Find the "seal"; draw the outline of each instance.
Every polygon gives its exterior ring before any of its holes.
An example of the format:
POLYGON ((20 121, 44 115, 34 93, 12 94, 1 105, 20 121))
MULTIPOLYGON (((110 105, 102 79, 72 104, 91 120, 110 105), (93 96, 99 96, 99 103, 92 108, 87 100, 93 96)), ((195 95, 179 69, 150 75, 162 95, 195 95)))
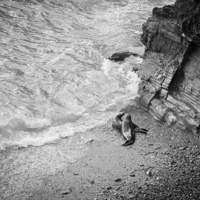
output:
POLYGON ((148 130, 143 128, 140 128, 134 123, 132 121, 131 115, 123 112, 120 112, 113 118, 112 127, 117 130, 122 134, 126 141, 125 142, 123 145, 123 146, 127 146, 133 144, 135 140, 136 134, 136 133, 140 132, 141 133, 147 134, 148 130))
POLYGON ((114 53, 112 56, 108 57, 108 59, 113 61, 120 62, 124 61, 127 57, 132 56, 130 55, 140 57, 137 53, 129 52, 120 52, 118 53, 114 53))
POLYGON ((121 145, 123 146, 127 146, 133 144, 135 141, 136 132, 135 131, 136 125, 132 122, 131 115, 129 114, 125 114, 122 122, 122 133, 125 139, 126 140, 124 144, 121 145))
POLYGON ((122 133, 125 139, 126 140, 124 144, 122 144, 122 146, 126 146, 131 145, 135 142, 136 137, 136 133, 140 132, 141 133, 147 134, 148 130, 143 128, 139 128, 137 125, 132 122, 132 119, 130 114, 124 114, 122 122, 122 133))
POLYGON ((122 117, 123 117, 125 113, 124 112, 120 112, 114 117, 113 121, 112 126, 115 130, 116 129, 121 132, 122 130, 122 117))

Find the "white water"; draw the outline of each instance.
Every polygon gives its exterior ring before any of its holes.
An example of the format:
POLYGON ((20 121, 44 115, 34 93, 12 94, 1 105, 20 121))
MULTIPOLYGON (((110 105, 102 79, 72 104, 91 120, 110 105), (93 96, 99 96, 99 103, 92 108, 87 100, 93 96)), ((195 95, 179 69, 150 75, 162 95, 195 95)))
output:
POLYGON ((169 0, 144 0, 140 1, 132 0, 61 0, 37 0, 5 1, 0 2, 0 85, 0 151, 9 147, 26 147, 30 145, 38 146, 55 141, 63 137, 72 136, 76 132, 84 132, 89 129, 103 124, 131 99, 137 95, 138 85, 140 81, 136 74, 132 71, 132 67, 143 61, 132 56, 123 63, 116 63, 106 59, 115 52, 124 51, 130 51, 141 54, 143 47, 140 41, 141 27, 151 13, 152 8, 173 2, 169 0))

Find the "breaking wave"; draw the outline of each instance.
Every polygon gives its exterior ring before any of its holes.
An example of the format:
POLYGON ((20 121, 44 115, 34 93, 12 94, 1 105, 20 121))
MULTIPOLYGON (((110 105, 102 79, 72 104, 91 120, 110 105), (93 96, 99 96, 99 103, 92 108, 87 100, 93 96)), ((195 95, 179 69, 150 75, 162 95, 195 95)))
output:
POLYGON ((50 1, 46 0, 20 0, 1 0, 0 5, 0 45, 1 49, 0 56, 0 80, 1 84, 0 91, 0 151, 10 147, 26 147, 30 145, 38 146, 57 141, 60 138, 72 136, 77 132, 84 132, 89 129, 103 124, 131 99, 135 98, 140 80, 137 75, 132 69, 138 67, 143 60, 139 57, 128 57, 124 63, 113 62, 106 58, 116 52, 129 51, 141 55, 144 49, 140 41, 141 25, 149 16, 153 7, 160 6, 174 1, 166 0, 160 1, 144 0, 140 1, 132 0, 95 0, 71 0, 67 1, 61 0, 50 1))

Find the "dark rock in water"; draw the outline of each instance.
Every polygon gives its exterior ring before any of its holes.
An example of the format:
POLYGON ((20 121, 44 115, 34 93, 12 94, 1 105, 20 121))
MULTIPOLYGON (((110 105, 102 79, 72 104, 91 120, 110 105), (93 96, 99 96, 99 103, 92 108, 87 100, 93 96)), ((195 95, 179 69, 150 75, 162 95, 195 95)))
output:
POLYGON ((109 59, 113 61, 114 61, 118 62, 123 61, 128 57, 132 55, 133 56, 140 56, 138 54, 131 52, 121 52, 119 53, 115 53, 111 56, 107 59, 109 59))
POLYGON ((194 0, 189 1, 181 0, 177 0, 174 5, 153 8, 152 15, 143 25, 143 32, 141 38, 142 43, 146 46, 146 50, 143 61, 137 73, 142 79, 139 89, 139 93, 140 97, 138 101, 143 109, 147 110, 158 120, 167 122, 170 126, 174 125, 183 129, 190 130, 194 132, 200 132, 200 72, 199 68, 200 58, 200 1, 194 0))

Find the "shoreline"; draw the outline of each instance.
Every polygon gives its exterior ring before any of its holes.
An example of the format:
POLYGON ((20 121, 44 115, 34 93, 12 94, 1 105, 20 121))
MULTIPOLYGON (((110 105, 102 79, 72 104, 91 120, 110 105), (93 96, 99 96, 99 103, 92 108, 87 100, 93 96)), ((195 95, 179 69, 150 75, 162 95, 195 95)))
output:
POLYGON ((193 199, 199 195, 199 190, 194 190, 192 181, 185 182, 186 178, 196 179, 194 175, 200 173, 198 168, 200 161, 198 151, 200 147, 200 142, 198 134, 187 133, 167 126, 154 120, 150 115, 136 107, 128 107, 124 110, 132 114, 133 121, 141 127, 149 129, 148 136, 138 134, 135 143, 131 146, 125 147, 121 146, 124 141, 121 135, 111 127, 111 120, 104 125, 94 128, 83 134, 77 133, 71 138, 65 138, 53 144, 49 144, 39 147, 29 147, 16 150, 10 149, 2 153, 0 165, 1 170, 0 185, 0 196, 2 200, 45 199, 50 199, 54 200, 59 199, 86 199, 84 200, 104 199, 190 199, 188 191, 192 192, 193 199), (172 187, 178 181, 182 183, 181 188, 184 184, 190 189, 177 193, 180 187, 172 187), (183 198, 183 194, 187 196, 183 198), (171 197, 166 196, 171 194, 171 197))

